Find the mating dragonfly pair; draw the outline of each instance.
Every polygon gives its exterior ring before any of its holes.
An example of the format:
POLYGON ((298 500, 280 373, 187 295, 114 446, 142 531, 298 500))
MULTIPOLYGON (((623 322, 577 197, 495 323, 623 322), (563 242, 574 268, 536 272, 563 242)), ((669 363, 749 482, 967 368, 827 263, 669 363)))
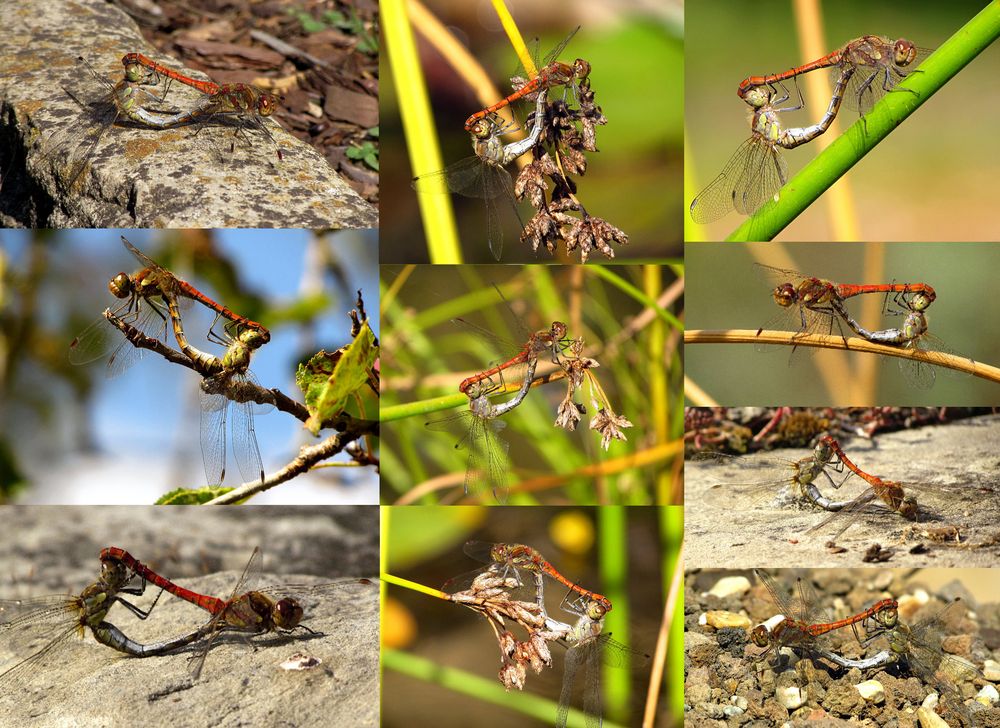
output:
POLYGON ((264 481, 264 470, 254 428, 254 414, 270 412, 274 402, 249 370, 252 353, 270 340, 270 333, 263 325, 238 314, 204 294, 190 284, 178 278, 140 251, 123 236, 121 241, 143 267, 134 274, 119 273, 108 283, 109 291, 122 302, 107 311, 70 343, 70 362, 79 366, 107 358, 107 373, 110 378, 119 375, 141 357, 144 349, 134 345, 134 338, 139 337, 166 342, 169 325, 180 348, 203 378, 201 384, 201 441, 207 485, 219 485, 225 480, 227 453, 227 420, 230 424, 233 452, 244 482, 264 481), (194 300, 215 313, 216 318, 208 333, 208 340, 226 348, 222 357, 202 352, 190 344, 184 331, 181 308, 194 300), (113 326, 125 334, 124 338, 114 331, 113 326))
POLYGON ((827 131, 844 103, 864 117, 880 99, 890 92, 930 54, 930 50, 916 47, 910 40, 869 35, 852 40, 839 49, 821 58, 780 73, 747 77, 739 85, 737 95, 752 108, 751 135, 736 151, 722 171, 691 203, 690 212, 693 222, 707 225, 734 210, 742 215, 752 215, 774 198, 787 181, 787 165, 780 149, 792 149, 813 140, 827 131), (821 121, 807 127, 785 129, 778 114, 801 109, 803 105, 801 93, 796 86, 798 105, 785 106, 792 96, 782 84, 790 79, 796 83, 800 75, 822 68, 832 68, 838 73, 829 105, 821 121))

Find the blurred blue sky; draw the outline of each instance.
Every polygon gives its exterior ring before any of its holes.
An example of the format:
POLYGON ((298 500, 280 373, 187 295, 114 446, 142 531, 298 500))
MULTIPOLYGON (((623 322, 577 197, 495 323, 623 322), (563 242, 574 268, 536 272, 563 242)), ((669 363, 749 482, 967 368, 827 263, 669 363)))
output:
MULTIPOLYGON (((16 371, 12 399, 3 405, 7 434, 33 485, 24 498, 26 502, 94 503, 150 503, 159 495, 176 487, 205 485, 199 434, 198 375, 149 353, 117 379, 106 379, 101 361, 83 367, 95 390, 81 400, 64 372, 48 375, 28 360, 16 371), (80 448, 89 439, 95 448, 80 448)), ((254 355, 252 370, 264 387, 278 387, 294 399, 303 400, 293 380, 297 360, 321 348, 333 350, 349 342, 350 323, 345 314, 353 307, 354 289, 362 288, 374 331, 378 334, 377 237, 373 231, 344 231, 324 236, 301 230, 222 230, 209 233, 235 268, 243 289, 263 297, 268 312, 286 308, 307 295, 325 291, 331 298, 330 306, 313 326, 273 325, 271 342, 254 355), (343 286, 306 265, 309 243, 329 246, 346 282, 343 286)), ((155 261, 166 245, 180 241, 177 231, 123 230, 74 230, 45 233, 51 257, 47 276, 39 283, 39 320, 48 333, 70 331, 70 319, 95 320, 105 308, 117 302, 107 291, 107 281, 119 271, 133 272, 139 266, 119 241, 122 234, 155 261)), ((368 469, 330 469, 298 478, 266 494, 254 503, 349 502, 377 503, 377 477, 368 469)), ((266 473, 272 473, 296 456, 299 446, 315 442, 292 416, 276 411, 255 417, 255 427, 266 473)), ((3 231, 0 238, 12 275, 24 276, 31 231, 3 231)), ((214 316, 196 305, 185 315, 185 328, 194 345, 214 354, 222 354, 204 338, 214 316)), ((214 292, 190 270, 174 271, 211 296, 214 292)), ((238 484, 238 470, 229 452, 226 485, 238 484)), ((65 334, 67 348, 76 332, 65 334)))

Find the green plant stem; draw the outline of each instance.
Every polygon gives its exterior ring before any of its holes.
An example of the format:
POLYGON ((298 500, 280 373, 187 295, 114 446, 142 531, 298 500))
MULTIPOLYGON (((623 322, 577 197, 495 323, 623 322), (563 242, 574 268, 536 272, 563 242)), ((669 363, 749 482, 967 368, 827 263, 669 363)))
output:
POLYGON ((629 283, 619 276, 609 270, 607 266, 594 265, 589 266, 587 270, 596 274, 648 307, 677 330, 683 330, 683 324, 669 312, 663 309, 651 298, 638 288, 629 283))
MULTIPOLYGON (((430 173, 443 167, 425 82, 408 17, 405 0, 386 0, 380 4, 383 30, 386 38, 385 49, 388 57, 412 167, 417 175, 430 173)), ((432 263, 462 263, 462 257, 449 195, 443 194, 421 194, 417 196, 423 219, 432 263)))
POLYGON ((910 73, 893 91, 889 93, 861 120, 856 123, 807 165, 781 189, 778 199, 767 204, 730 234, 726 241, 770 241, 900 124, 988 46, 1000 36, 1000 3, 992 2, 933 53, 916 71, 910 73))
MULTIPOLYGON (((470 696, 534 718, 543 722, 553 722, 556 712, 556 703, 527 693, 508 693, 499 682, 481 677, 465 671, 441 666, 432 661, 394 649, 382 649, 383 666, 416 679, 437 684, 454 692, 470 696)), ((567 726, 581 728, 585 726, 584 715, 579 711, 571 709, 567 726)), ((604 728, 621 728, 605 719, 602 724, 604 728)))

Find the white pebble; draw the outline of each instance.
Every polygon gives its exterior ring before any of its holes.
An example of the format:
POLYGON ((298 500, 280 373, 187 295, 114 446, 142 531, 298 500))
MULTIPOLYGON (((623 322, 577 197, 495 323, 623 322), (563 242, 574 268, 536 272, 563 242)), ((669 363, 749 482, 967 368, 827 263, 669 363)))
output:
POLYGON ((884 687, 878 680, 868 680, 854 686, 860 694, 867 702, 880 703, 884 702, 885 697, 884 687))
POLYGON ((776 698, 779 703, 788 710, 793 711, 802 706, 806 701, 806 692, 795 686, 790 686, 776 690, 776 698))
POLYGON ((921 706, 916 712, 919 723, 922 728, 949 728, 948 723, 930 708, 921 706))
POLYGON ((976 699, 983 704, 988 706, 1000 700, 1000 692, 992 685, 985 685, 976 696, 976 699))
POLYGON ((744 576, 733 576, 720 579, 707 594, 721 598, 731 596, 740 596, 746 593, 750 589, 751 585, 748 579, 744 576))
POLYGON ((986 679, 992 682, 996 682, 1000 681, 1000 663, 991 659, 987 659, 984 664, 983 670, 983 674, 986 679))

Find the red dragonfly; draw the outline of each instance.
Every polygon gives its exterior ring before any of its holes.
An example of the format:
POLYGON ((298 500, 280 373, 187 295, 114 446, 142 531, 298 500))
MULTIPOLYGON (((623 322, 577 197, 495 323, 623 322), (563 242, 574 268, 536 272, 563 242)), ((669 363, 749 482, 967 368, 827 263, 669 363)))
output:
POLYGON ((299 598, 316 597, 328 599, 333 591, 348 587, 374 584, 370 579, 346 579, 315 585, 281 585, 257 589, 253 588, 260 580, 262 569, 262 552, 257 546, 228 599, 223 599, 198 593, 180 586, 158 574, 123 549, 116 547, 107 547, 101 551, 101 562, 122 564, 141 577, 178 597, 196 605, 212 614, 212 618, 198 633, 210 636, 196 656, 192 670, 196 679, 200 675, 205 659, 217 636, 224 631, 236 631, 253 634, 269 632, 290 632, 300 628, 312 634, 317 634, 301 622, 305 611, 299 598))
MULTIPOLYGON (((584 614, 587 602, 596 602, 605 613, 612 609, 612 602, 604 596, 588 590, 566 578, 534 548, 526 545, 469 541, 462 547, 465 554, 481 562, 512 570, 525 582, 521 572, 530 572, 547 576, 568 588, 577 597, 570 602, 563 600, 567 610, 579 616, 584 614)), ((453 585, 457 586, 459 578, 448 583, 449 588, 453 585)))
POLYGON ((555 60, 579 30, 579 25, 546 57, 536 75, 511 94, 492 105, 471 115, 465 122, 464 130, 475 133, 484 119, 504 107, 534 92, 560 85, 578 84, 589 76, 592 67, 587 61, 577 58, 572 65, 555 60))
POLYGON ((779 613, 770 620, 755 627, 751 633, 751 640, 758 646, 766 649, 757 657, 762 657, 773 649, 777 650, 784 646, 808 648, 816 644, 817 638, 836 629, 851 626, 859 640, 858 625, 882 613, 896 613, 899 605, 895 599, 882 599, 864 611, 840 620, 832 621, 824 617, 819 608, 817 595, 808 580, 798 579, 797 584, 798 598, 790 602, 768 574, 755 568, 754 573, 767 590, 779 613))

